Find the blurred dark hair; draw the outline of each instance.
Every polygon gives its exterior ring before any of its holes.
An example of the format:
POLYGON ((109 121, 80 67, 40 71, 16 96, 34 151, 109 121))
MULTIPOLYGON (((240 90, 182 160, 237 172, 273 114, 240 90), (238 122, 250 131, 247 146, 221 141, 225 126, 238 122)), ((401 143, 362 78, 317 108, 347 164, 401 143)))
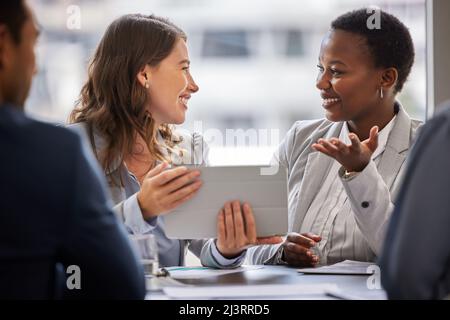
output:
POLYGON ((24 24, 28 18, 28 15, 23 0, 6 0, 8 1, 2 0, 4 1, 0 1, 0 25, 6 25, 6 26, 11 34, 14 41, 18 44, 21 40, 21 31, 24 24))
POLYGON ((415 56, 413 43, 408 28, 395 16, 384 11, 380 10, 380 29, 369 29, 367 26, 367 20, 372 14, 370 9, 368 13, 366 8, 361 9, 345 13, 334 20, 331 24, 331 28, 335 30, 341 30, 357 34, 363 37, 374 61, 376 67, 388 68, 392 67, 397 69, 398 73, 398 80, 394 91, 398 92, 401 90, 411 70, 415 56))

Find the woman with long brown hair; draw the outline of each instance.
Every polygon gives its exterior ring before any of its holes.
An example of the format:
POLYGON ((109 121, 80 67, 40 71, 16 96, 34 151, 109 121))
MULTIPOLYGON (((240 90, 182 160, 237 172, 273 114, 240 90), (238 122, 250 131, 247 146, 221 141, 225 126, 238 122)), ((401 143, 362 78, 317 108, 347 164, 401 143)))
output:
POLYGON ((242 261, 244 249, 250 245, 280 241, 274 238, 257 240, 253 216, 249 206, 242 206, 238 203, 226 203, 218 218, 218 240, 175 240, 167 238, 164 232, 163 215, 195 196, 202 183, 199 179, 199 171, 187 169, 183 164, 207 165, 208 148, 199 134, 182 134, 173 130, 171 125, 183 123, 191 95, 199 90, 190 73, 189 67, 190 63, 186 44, 187 38, 184 32, 168 20, 153 15, 149 16, 134 14, 120 17, 109 26, 98 47, 89 67, 88 80, 82 89, 78 104, 71 114, 70 121, 74 129, 87 134, 96 156, 103 168, 109 184, 116 211, 130 233, 140 234, 151 233, 156 235, 159 248, 159 258, 161 266, 183 265, 186 247, 201 258, 202 264, 217 267, 231 267, 239 265, 242 261), (178 165, 168 169, 169 164, 178 165))

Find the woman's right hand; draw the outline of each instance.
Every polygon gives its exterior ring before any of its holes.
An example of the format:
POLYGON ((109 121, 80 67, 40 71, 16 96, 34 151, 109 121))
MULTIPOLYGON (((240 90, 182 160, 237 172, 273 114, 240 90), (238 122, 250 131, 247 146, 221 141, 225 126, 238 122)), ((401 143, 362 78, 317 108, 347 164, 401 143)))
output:
POLYGON ((202 184, 202 180, 195 181, 200 175, 200 171, 196 170, 190 170, 186 167, 182 166, 166 170, 168 164, 165 161, 151 170, 145 177, 142 183, 141 189, 136 196, 144 218, 147 219, 161 215, 175 208, 193 197, 198 191, 202 184))
POLYGON ((289 265, 299 267, 314 267, 319 261, 319 257, 316 256, 310 249, 315 246, 321 241, 321 237, 317 235, 310 233, 305 233, 301 234, 295 233, 290 233, 285 241, 282 245, 283 251, 283 258, 289 265))

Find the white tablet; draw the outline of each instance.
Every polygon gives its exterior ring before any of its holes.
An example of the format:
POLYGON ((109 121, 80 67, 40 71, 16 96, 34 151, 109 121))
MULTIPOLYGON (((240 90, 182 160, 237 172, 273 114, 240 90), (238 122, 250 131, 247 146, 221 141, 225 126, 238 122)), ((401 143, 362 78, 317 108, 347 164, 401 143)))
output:
POLYGON ((248 202, 252 207, 255 218, 257 233, 258 237, 277 235, 285 235, 288 230, 288 205, 287 174, 286 169, 263 166, 230 166, 226 167, 197 167, 201 172, 200 178, 203 182, 201 189, 195 197, 183 204, 173 211, 163 216, 165 232, 168 238, 185 239, 217 238, 217 216, 220 210, 227 201, 239 200, 243 202, 248 202))

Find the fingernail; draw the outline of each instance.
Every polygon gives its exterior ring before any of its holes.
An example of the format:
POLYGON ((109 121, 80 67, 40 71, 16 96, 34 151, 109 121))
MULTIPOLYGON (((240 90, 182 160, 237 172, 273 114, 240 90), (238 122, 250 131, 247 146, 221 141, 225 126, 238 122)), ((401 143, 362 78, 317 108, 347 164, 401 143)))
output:
POLYGON ((310 242, 310 246, 313 247, 317 244, 314 242, 310 242))

